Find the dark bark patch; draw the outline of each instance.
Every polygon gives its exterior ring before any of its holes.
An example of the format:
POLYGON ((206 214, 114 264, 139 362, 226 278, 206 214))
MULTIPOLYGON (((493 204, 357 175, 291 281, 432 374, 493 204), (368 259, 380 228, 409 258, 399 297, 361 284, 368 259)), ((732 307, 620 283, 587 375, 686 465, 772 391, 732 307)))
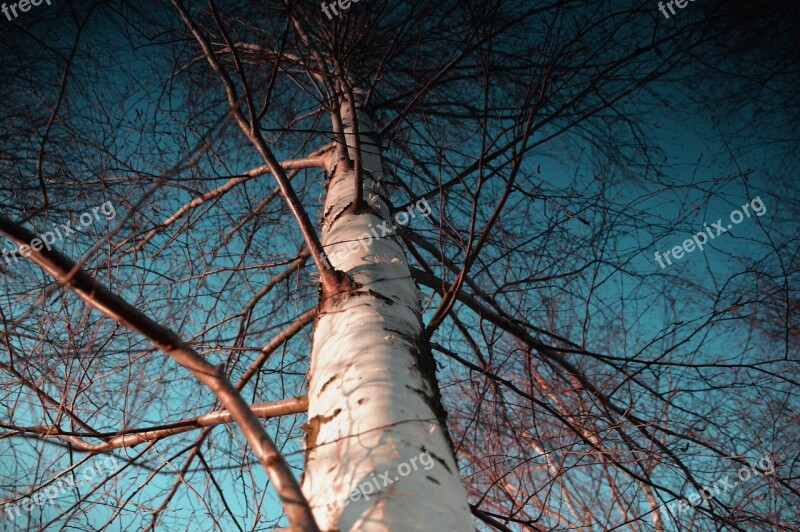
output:
POLYGON ((315 416, 309 419, 307 423, 301 426, 301 428, 306 434, 305 438, 306 446, 306 459, 307 461, 309 451, 316 447, 316 441, 320 430, 323 425, 333 419, 340 414, 342 409, 337 407, 331 415, 327 416, 315 416))
POLYGON ((428 396, 429 394, 424 389, 418 388, 408 385, 406 385, 406 388, 422 396, 426 403, 428 402, 428 396))
POLYGON ((438 456, 434 453, 429 451, 430 456, 440 463, 448 472, 452 474, 452 472, 444 459, 438 456))
POLYGON ((366 291, 361 290, 353 291, 348 294, 348 298, 363 297, 373 297, 382 301, 388 304, 392 305, 396 303, 396 301, 371 289, 367 289, 366 291))
POLYGON ((428 341, 423 335, 412 340, 412 344, 411 353, 414 358, 414 366, 420 374, 423 380, 428 386, 429 392, 423 392, 422 397, 436 416, 451 450, 453 457, 455 457, 455 448, 447 426, 447 413, 443 406, 437 377, 436 376, 436 363, 428 341))
POLYGON ((387 296, 381 294, 371 289, 367 289, 367 293, 382 301, 386 302, 387 304, 392 305, 396 303, 397 302, 393 299, 387 296))
POLYGON ((338 378, 339 378, 339 374, 337 373, 330 378, 323 384, 320 390, 320 393, 324 392, 324 391, 332 382, 338 378))

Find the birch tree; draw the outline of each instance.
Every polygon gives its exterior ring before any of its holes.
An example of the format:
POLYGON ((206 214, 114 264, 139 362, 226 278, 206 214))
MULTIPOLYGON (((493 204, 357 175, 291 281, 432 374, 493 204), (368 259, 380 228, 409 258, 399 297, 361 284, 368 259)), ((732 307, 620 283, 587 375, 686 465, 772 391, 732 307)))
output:
POLYGON ((667 19, 650 3, 516 2, 265 2, 174 0, 150 3, 40 4, 23 13, 2 34, 3 79, 10 95, 2 109, 0 229, 4 235, 0 387, 2 517, 9 528, 160 528, 336 530, 790 529, 797 526, 797 335, 796 186, 775 174, 791 167, 797 138, 772 108, 797 116, 795 69, 788 44, 798 9, 787 2, 686 7, 667 19), (651 258, 746 205, 752 211, 705 246, 661 269, 651 258), (681 143, 694 135, 706 139, 702 154, 681 143))

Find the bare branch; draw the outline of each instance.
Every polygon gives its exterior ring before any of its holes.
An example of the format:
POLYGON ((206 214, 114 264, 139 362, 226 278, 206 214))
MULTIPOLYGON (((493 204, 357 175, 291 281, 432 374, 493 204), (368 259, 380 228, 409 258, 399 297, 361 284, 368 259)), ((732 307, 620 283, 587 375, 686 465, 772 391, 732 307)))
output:
MULTIPOLYGON (((289 467, 252 411, 226 377, 222 368, 213 366, 182 340, 172 331, 155 322, 80 269, 71 275, 76 263, 57 251, 38 251, 31 248, 30 258, 57 280, 75 292, 79 297, 117 322, 147 337, 160 349, 190 371, 214 393, 236 422, 264 468, 271 478, 292 523, 304 530, 317 531, 314 518, 296 480, 289 467)), ((21 246, 27 245, 37 237, 32 232, 16 224, 4 216, 0 216, 0 230, 21 246)))
MULTIPOLYGON (((229 410, 218 410, 206 414, 152 427, 135 429, 127 429, 101 443, 93 444, 84 440, 88 437, 105 438, 106 434, 91 434, 79 435, 63 433, 59 427, 53 426, 21 427, 10 427, 18 434, 33 434, 45 438, 57 438, 70 443, 78 451, 98 453, 107 452, 115 448, 132 447, 148 441, 161 439, 168 436, 179 434, 203 427, 210 427, 235 421, 229 410)), ((256 417, 266 419, 280 416, 296 414, 306 412, 308 405, 306 396, 250 405, 250 409, 256 417)))

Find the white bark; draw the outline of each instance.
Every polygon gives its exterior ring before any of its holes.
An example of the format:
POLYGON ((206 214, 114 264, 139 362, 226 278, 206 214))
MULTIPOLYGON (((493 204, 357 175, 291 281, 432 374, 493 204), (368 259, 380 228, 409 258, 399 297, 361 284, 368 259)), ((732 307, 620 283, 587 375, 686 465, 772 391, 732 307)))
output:
MULTIPOLYGON (((451 450, 434 410, 436 393, 426 373, 430 371, 430 355, 419 341, 422 325, 417 289, 411 277, 399 237, 382 236, 381 223, 395 224, 384 199, 382 159, 369 117, 359 110, 358 117, 364 173, 364 199, 376 212, 352 213, 351 204, 355 196, 354 172, 342 161, 335 166, 329 183, 322 227, 322 242, 332 266, 347 273, 360 286, 343 296, 323 303, 315 331, 310 373, 306 463, 302 487, 321 530, 451 530, 458 531, 475 530, 451 450), (368 484, 379 487, 367 500, 359 495, 348 501, 349 494, 368 484), (412 467, 426 451, 432 459, 430 468, 412 467)), ((354 146, 346 101, 341 106, 349 145, 354 146)))

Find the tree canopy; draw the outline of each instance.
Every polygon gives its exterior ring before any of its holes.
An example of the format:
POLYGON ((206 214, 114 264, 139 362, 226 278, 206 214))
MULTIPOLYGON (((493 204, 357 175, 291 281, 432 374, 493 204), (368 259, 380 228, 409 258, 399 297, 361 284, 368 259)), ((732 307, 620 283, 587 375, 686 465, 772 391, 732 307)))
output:
POLYGON ((288 525, 275 489, 238 425, 213 413, 224 405, 176 359, 161 351, 177 350, 234 386, 299 479, 303 469, 309 358, 320 299, 320 259, 308 234, 319 231, 331 171, 320 161, 345 143, 338 103, 345 96, 363 98, 383 151, 385 192, 419 297, 446 426, 475 523, 479 530, 714 530, 788 530, 800 527, 798 472, 798 188, 797 5, 789 1, 689 3, 666 18, 654 2, 360 0, 335 13, 313 2, 198 1, 81 3, 55 0, 0 19, 0 76, 5 96, 0 112, 0 231, 4 232, 0 300, 0 519, 21 527, 268 529, 288 525), (94 281, 141 313, 161 345, 128 322, 115 321, 86 301, 99 296, 94 281), (38 238, 42 257, 61 257, 50 270, 19 246, 38 238))

